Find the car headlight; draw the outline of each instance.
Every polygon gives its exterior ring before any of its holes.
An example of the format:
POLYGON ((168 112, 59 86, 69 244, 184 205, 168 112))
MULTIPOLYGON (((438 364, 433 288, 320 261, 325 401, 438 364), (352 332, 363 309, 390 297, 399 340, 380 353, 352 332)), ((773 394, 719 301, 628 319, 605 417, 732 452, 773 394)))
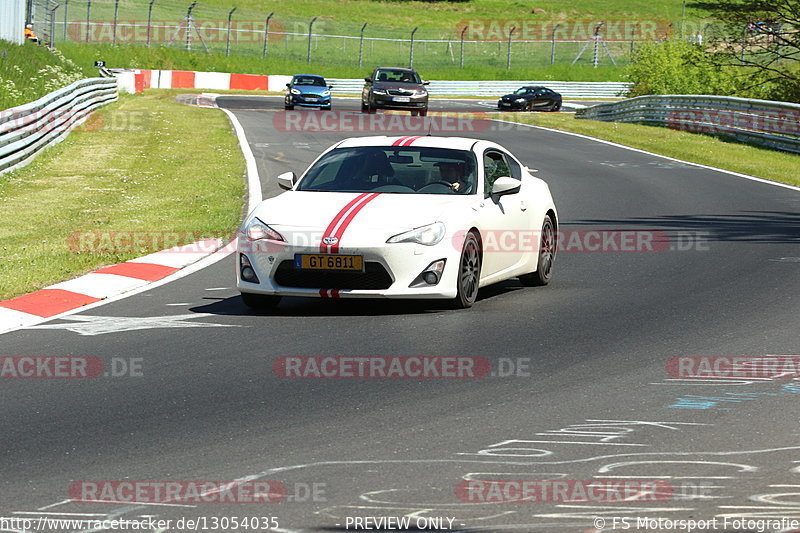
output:
POLYGON ((430 246, 437 244, 443 239, 446 230, 445 225, 441 222, 437 222, 432 224, 413 229, 394 236, 388 239, 386 243, 415 243, 430 246))
POLYGON ((321 96, 326 97, 326 96, 330 96, 331 93, 330 90, 327 90, 323 92, 322 91, 321 96))
POLYGON ((285 242, 284 238, 281 234, 264 223, 257 218, 254 217, 247 225, 244 230, 244 234, 247 239, 251 241, 264 240, 282 241, 285 242))
POLYGON ((382 89, 373 89, 373 94, 378 94, 383 95, 387 94, 386 90, 382 89))
POLYGON ((299 95, 302 92, 297 89, 293 88, 290 90, 291 94, 299 95))
POLYGON ((428 92, 424 89, 419 89, 414 91, 414 95, 417 96, 425 96, 427 93, 428 92))
POLYGON ((523 98, 519 98, 515 100, 518 104, 519 103, 525 102, 525 99, 523 98))

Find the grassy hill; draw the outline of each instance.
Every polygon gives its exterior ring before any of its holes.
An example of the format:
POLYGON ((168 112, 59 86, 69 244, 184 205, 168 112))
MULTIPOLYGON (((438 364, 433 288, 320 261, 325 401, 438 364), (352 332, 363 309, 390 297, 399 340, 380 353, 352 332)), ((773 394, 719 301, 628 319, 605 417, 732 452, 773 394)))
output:
POLYGON ((9 108, 35 100, 48 93, 92 74, 92 69, 82 67, 65 58, 58 52, 52 53, 45 47, 29 43, 18 45, 0 39, 0 110, 9 108))

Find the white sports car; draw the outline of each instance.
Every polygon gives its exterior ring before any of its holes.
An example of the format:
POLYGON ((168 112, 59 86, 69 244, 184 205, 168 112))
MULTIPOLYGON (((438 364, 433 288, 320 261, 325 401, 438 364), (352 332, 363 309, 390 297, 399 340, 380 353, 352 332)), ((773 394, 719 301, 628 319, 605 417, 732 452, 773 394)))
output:
POLYGON ((345 139, 322 153, 298 180, 292 171, 278 176, 279 185, 289 191, 261 202, 247 218, 237 238, 237 286, 246 305, 254 308, 276 306, 283 295, 329 298, 368 297, 450 299, 456 307, 471 307, 481 287, 517 276, 525 285, 545 285, 550 281, 556 250, 557 212, 548 186, 499 144, 483 140, 426 136, 387 137, 379 136, 345 139))

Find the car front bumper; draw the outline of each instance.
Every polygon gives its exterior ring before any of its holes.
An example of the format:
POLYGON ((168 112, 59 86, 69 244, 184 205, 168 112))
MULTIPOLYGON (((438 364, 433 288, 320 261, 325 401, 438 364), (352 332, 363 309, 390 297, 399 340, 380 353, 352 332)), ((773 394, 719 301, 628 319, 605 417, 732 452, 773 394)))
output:
POLYGON ((290 99, 291 105, 309 107, 331 107, 331 96, 317 98, 305 95, 292 95, 290 99))
POLYGON ((428 105, 428 96, 409 96, 405 97, 401 96, 381 95, 373 95, 373 101, 375 106, 384 109, 427 109, 428 105), (406 97, 409 101, 397 100, 397 98, 405 99, 406 97))
POLYGON ((339 249, 338 256, 359 255, 363 257, 364 273, 352 272, 341 275, 339 271, 322 271, 299 269, 294 266, 295 254, 321 254, 319 245, 299 246, 271 241, 251 242, 240 236, 237 245, 236 268, 237 289, 241 292, 271 295, 314 297, 335 297, 451 299, 455 297, 460 255, 460 250, 446 237, 436 246, 427 246, 411 243, 364 243, 361 247, 358 243, 339 249), (445 258, 444 269, 437 284, 410 287, 430 264, 445 258), (258 283, 244 281, 241 276, 241 253, 247 257, 258 278, 258 283))

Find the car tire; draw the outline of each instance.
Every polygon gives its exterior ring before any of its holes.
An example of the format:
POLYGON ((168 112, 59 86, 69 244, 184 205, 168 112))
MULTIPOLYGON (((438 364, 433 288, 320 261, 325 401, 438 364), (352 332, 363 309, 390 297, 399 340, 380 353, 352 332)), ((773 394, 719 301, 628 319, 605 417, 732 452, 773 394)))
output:
POLYGON ((332 106, 324 106, 320 108, 324 111, 328 111, 332 110, 332 106))
POLYGON ((424 109, 419 111, 419 115, 423 117, 427 116, 428 110, 427 108, 424 109))
POLYGON ((285 110, 293 110, 294 108, 294 106, 292 105, 286 105, 284 106, 285 110))
POLYGON ((361 112, 363 113, 368 112, 368 106, 362 99, 361 104, 361 112))
POLYGON ((543 286, 548 284, 552 277, 552 273, 553 265, 557 249, 557 236, 552 219, 549 215, 545 215, 541 231, 539 252, 537 262, 537 268, 535 272, 519 276, 519 280, 526 286, 543 286))
POLYGON ((533 110, 533 102, 528 102, 525 106, 523 110, 528 112, 532 112, 533 110))
POLYGON ((246 306, 254 310, 262 310, 275 308, 279 303, 281 299, 281 296, 275 295, 267 295, 248 293, 241 293, 241 298, 246 306))
POLYGON ((482 261, 479 241, 475 233, 471 231, 466 236, 462 250, 458 268, 458 274, 456 282, 457 295, 452 302, 453 307, 459 309, 469 308, 473 305, 477 297, 479 287, 480 275, 482 261))
POLYGON ((416 110, 411 110, 411 116, 414 117, 419 116, 420 112, 416 110))
POLYGON ((556 112, 560 111, 560 110, 562 106, 561 102, 556 102, 551 109, 551 111, 556 112))

